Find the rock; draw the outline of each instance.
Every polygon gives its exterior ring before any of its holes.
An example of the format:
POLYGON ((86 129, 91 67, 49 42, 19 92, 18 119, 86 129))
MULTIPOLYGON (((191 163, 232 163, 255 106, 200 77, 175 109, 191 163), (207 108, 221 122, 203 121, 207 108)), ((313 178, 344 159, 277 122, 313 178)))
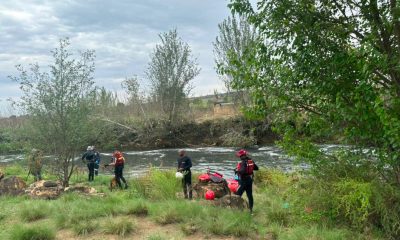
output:
POLYGON ((244 209, 248 208, 248 204, 244 199, 237 195, 231 194, 233 195, 226 195, 219 199, 215 200, 215 201, 214 205, 218 206, 227 207, 238 209, 244 209))
POLYGON ((30 185, 26 192, 31 198, 38 199, 46 199, 50 200, 51 199, 55 199, 59 197, 63 191, 63 186, 59 182, 41 180, 34 183, 30 185))
POLYGON ((0 181, 0 196, 5 195, 10 195, 14 196, 23 194, 26 187, 27 186, 25 182, 21 178, 14 176, 10 176, 12 177, 5 178, 0 181))
POLYGON ((95 194, 97 193, 96 189, 95 189, 92 187, 85 186, 81 185, 76 185, 78 186, 71 186, 64 189, 65 192, 78 192, 88 194, 95 194))
POLYGON ((204 182, 206 183, 201 182, 194 184, 193 189, 196 193, 197 196, 201 198, 204 198, 205 194, 207 191, 208 190, 212 190, 215 194, 215 198, 220 198, 228 194, 229 193, 229 189, 226 182, 225 181, 220 183, 208 182, 204 182))

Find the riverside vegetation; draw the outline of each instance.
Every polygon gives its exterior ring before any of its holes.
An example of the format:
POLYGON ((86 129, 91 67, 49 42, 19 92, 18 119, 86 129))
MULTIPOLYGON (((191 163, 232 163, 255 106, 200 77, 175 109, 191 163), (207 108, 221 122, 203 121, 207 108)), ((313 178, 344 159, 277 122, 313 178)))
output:
MULTIPOLYGON (((389 189, 379 189, 373 185, 362 185, 356 182, 341 183, 334 185, 325 185, 298 174, 286 174, 276 170, 261 169, 257 174, 255 180, 255 213, 252 217, 248 212, 214 206, 207 200, 186 201, 177 197, 176 193, 180 191, 180 183, 175 177, 173 171, 162 171, 151 168, 146 176, 136 179, 129 179, 131 189, 109 192, 108 186, 111 176, 99 175, 90 185, 106 195, 102 196, 87 196, 74 193, 66 193, 56 200, 33 200, 24 196, 16 197, 1 196, 0 206, 2 210, 0 217, 0 238, 17 240, 34 239, 113 239, 118 236, 130 239, 330 239, 385 239, 385 233, 373 227, 372 223, 376 221, 381 212, 371 209, 383 209, 383 203, 379 201, 389 189), (378 192, 379 195, 371 196, 370 191, 378 192)), ((5 167, 4 172, 8 175, 25 176, 27 170, 17 164, 5 167)), ((87 175, 75 174, 71 179, 71 184, 84 183, 87 175)), ((56 179, 56 176, 45 174, 45 179, 56 179)), ((390 218, 393 213, 385 212, 385 218, 390 218)))

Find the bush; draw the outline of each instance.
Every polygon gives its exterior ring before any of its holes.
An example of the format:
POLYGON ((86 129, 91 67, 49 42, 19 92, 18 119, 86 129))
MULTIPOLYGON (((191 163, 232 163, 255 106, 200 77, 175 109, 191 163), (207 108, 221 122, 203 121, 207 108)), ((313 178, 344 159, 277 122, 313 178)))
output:
POLYGON ((241 147, 245 147, 254 146, 257 142, 257 141, 254 136, 246 136, 234 130, 230 130, 229 132, 225 134, 220 137, 220 141, 222 141, 222 146, 233 147, 231 146, 241 147))
POLYGON ((37 225, 28 227, 20 225, 18 225, 12 229, 11 234, 11 239, 16 240, 51 240, 55 239, 55 235, 56 235, 54 230, 46 227, 37 225))

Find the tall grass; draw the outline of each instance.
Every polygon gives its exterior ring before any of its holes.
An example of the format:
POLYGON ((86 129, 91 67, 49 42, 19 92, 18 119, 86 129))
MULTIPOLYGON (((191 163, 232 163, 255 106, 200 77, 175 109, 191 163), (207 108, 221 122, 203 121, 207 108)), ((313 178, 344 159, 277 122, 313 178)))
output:
POLYGON ((105 228, 104 232, 108 234, 113 234, 118 235, 123 237, 137 230, 137 223, 127 218, 124 218, 116 220, 112 219, 109 219, 108 223, 106 224, 104 228, 105 228))
POLYGON ((46 202, 40 201, 29 201, 23 205, 20 209, 19 212, 21 219, 27 222, 35 221, 41 219, 48 217, 50 212, 50 208, 46 202))
POLYGON ((21 225, 18 225, 13 228, 12 227, 11 233, 10 235, 12 240, 51 240, 55 239, 55 231, 52 229, 45 226, 37 225, 29 226, 29 227, 21 225))

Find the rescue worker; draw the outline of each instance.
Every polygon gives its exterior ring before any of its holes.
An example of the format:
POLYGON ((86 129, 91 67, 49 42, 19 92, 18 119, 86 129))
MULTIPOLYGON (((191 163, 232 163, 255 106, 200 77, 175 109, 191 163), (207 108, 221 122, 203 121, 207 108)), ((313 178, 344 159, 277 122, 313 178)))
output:
POLYGON ((82 161, 87 164, 88 170, 88 181, 93 181, 94 179, 95 160, 95 154, 92 146, 88 146, 87 149, 87 150, 83 155, 82 157, 82 161))
POLYGON ((236 195, 242 196, 245 190, 249 203, 249 207, 251 215, 253 212, 253 205, 254 203, 252 191, 253 178, 254 170, 258 170, 259 168, 258 167, 253 160, 248 157, 248 152, 242 149, 236 153, 236 156, 240 158, 241 160, 237 165, 235 172, 238 175, 239 179, 239 188, 236 193, 236 195))
POLYGON ((42 180, 41 174, 42 164, 42 153, 40 150, 33 148, 28 158, 28 163, 29 171, 34 177, 34 181, 38 181, 42 180))
POLYGON ((192 199, 192 193, 191 176, 191 172, 190 168, 192 167, 192 162, 190 157, 186 156, 186 154, 185 150, 181 149, 178 152, 179 157, 177 160, 177 171, 182 173, 183 175, 182 182, 182 186, 185 199, 192 199))
POLYGON ((111 164, 107 164, 104 166, 112 165, 110 166, 114 166, 114 170, 115 176, 118 186, 122 189, 121 179, 125 185, 125 189, 129 188, 127 182, 123 176, 123 172, 125 160, 121 152, 116 150, 113 154, 113 161, 111 164))
POLYGON ((98 172, 100 164, 101 158, 100 154, 96 149, 94 145, 93 148, 93 149, 95 157, 95 161, 94 172, 95 176, 98 176, 98 172))

